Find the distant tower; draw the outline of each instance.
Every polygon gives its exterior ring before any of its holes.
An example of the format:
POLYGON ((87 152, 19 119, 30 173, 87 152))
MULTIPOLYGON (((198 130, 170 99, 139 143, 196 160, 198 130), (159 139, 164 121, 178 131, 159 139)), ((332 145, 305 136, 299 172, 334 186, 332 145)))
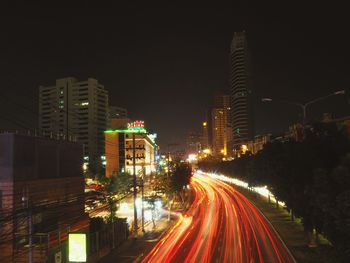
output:
POLYGON ((208 126, 208 122, 206 121, 205 120, 202 124, 202 139, 201 146, 202 150, 204 149, 208 149, 209 147, 209 139, 208 126))
POLYGON ((227 95, 216 95, 214 98, 214 106, 211 113, 212 123, 212 140, 213 154, 216 156, 220 156, 227 157, 231 156, 231 152, 229 150, 229 144, 231 140, 231 127, 229 127, 230 100, 230 97, 227 95))
POLYGON ((250 56, 247 44, 246 33, 244 32, 235 32, 231 43, 230 58, 230 86, 231 122, 233 137, 233 145, 234 149, 238 149, 243 144, 252 139, 254 135, 253 102, 252 97, 252 85, 250 61, 250 56))

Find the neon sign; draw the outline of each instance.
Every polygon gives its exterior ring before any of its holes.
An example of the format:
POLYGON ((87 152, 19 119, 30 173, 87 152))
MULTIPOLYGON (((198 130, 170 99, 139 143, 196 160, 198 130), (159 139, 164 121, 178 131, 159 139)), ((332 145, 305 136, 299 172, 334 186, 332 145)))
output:
POLYGON ((117 132, 124 133, 147 133, 147 131, 145 128, 144 121, 138 120, 137 121, 131 122, 127 124, 127 128, 126 129, 108 130, 104 132, 106 133, 113 133, 117 132))
POLYGON ((138 120, 135 121, 127 124, 127 128, 144 128, 144 121, 138 120))

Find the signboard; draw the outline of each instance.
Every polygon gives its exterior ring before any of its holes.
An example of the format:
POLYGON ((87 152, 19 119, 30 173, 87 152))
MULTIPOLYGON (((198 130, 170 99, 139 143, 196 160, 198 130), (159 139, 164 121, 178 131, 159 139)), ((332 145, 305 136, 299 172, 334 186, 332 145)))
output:
POLYGON ((138 120, 135 121, 127 124, 127 128, 129 129, 130 128, 144 128, 144 121, 138 120))
POLYGON ((138 120, 132 122, 128 123, 127 124, 127 128, 123 129, 109 130, 103 132, 105 133, 114 133, 118 132, 123 133, 147 133, 147 131, 145 128, 145 126, 144 121, 138 120))
POLYGON ((68 240, 68 246, 69 262, 87 262, 87 243, 86 234, 84 233, 69 233, 68 240))

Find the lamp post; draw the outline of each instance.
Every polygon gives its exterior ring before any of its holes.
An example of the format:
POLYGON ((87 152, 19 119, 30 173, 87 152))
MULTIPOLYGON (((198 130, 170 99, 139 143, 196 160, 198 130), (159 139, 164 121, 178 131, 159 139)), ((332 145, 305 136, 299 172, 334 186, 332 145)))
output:
POLYGON ((345 94, 345 90, 340 90, 321 97, 319 97, 305 103, 293 102, 282 100, 275 100, 271 98, 262 98, 261 101, 264 102, 271 102, 275 101, 289 104, 297 106, 301 108, 303 113, 303 126, 305 126, 306 122, 306 115, 307 111, 306 111, 308 106, 315 103, 326 99, 332 96, 339 95, 343 95, 345 94))

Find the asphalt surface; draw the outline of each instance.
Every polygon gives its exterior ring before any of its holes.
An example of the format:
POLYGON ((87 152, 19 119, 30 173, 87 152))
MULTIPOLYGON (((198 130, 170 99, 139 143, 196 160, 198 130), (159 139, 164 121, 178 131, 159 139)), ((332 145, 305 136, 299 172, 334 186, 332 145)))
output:
POLYGON ((195 174, 192 180, 191 184, 194 190, 194 201, 184 216, 180 216, 178 221, 159 241, 149 253, 143 258, 142 262, 237 262, 241 263, 248 262, 282 262, 284 263, 295 262, 293 258, 271 225, 255 206, 246 198, 242 194, 235 190, 232 186, 220 181, 200 174, 195 174))

